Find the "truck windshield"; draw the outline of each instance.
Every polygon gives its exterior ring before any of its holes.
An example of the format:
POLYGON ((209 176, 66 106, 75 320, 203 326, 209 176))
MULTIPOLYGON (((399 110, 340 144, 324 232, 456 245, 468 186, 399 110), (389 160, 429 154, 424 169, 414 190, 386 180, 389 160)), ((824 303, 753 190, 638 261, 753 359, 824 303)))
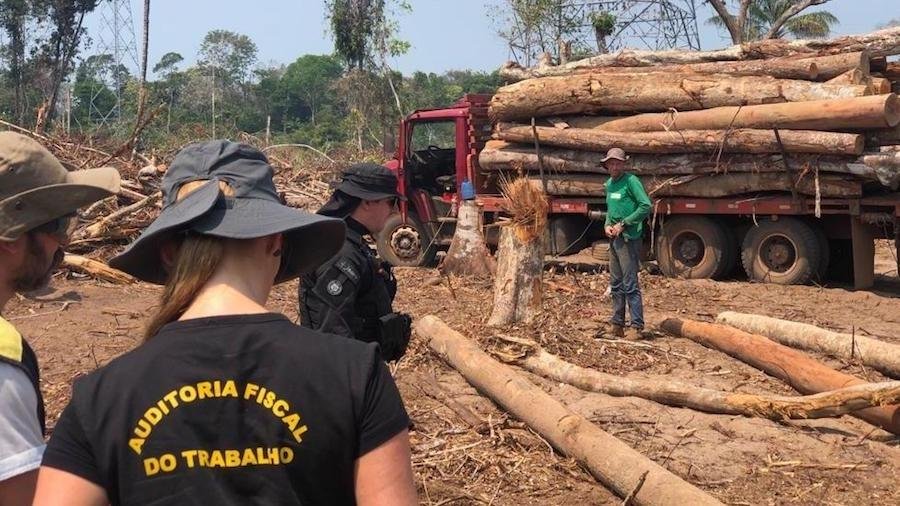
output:
POLYGON ((455 144, 455 123, 452 121, 443 121, 439 122, 414 123, 412 132, 411 147, 412 151, 420 151, 437 148, 440 149, 453 149, 455 144))

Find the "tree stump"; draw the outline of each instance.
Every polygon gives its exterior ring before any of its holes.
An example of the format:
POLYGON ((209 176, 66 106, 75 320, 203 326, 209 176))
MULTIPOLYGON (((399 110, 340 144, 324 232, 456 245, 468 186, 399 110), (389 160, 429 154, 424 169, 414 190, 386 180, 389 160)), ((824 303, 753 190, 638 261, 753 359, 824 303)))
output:
POLYGON ((483 210, 474 200, 465 200, 460 205, 457 218, 456 229, 449 250, 440 267, 441 273, 482 278, 490 278, 496 270, 496 263, 486 245, 483 230, 483 210))

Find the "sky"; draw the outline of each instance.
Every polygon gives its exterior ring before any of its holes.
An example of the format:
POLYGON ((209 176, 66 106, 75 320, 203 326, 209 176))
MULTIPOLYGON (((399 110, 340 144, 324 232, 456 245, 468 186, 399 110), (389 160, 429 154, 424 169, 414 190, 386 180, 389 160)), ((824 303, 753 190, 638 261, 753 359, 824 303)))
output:
MULTIPOLYGON (((149 68, 167 52, 174 51, 184 56, 187 64, 194 63, 203 36, 210 30, 223 29, 245 34, 257 44, 260 65, 290 63, 303 54, 326 54, 332 52, 333 45, 324 13, 324 1, 317 0, 152 0, 150 18, 149 68)), ((505 43, 496 33, 503 20, 497 7, 500 0, 409 0, 413 10, 399 17, 400 38, 412 44, 409 52, 390 61, 393 68, 407 74, 417 70, 439 73, 459 69, 492 71, 511 58, 505 43)), ((839 18, 840 23, 834 30, 835 35, 865 33, 893 18, 900 18, 900 0, 832 0, 824 6, 839 18)), ((702 0, 696 0, 701 48, 712 49, 729 45, 727 37, 702 21, 713 15, 712 9, 702 0)), ((113 40, 100 8, 86 18, 85 23, 94 42, 82 55, 102 52, 101 40, 113 40)), ((143 0, 130 0, 135 47, 139 49, 143 0)))

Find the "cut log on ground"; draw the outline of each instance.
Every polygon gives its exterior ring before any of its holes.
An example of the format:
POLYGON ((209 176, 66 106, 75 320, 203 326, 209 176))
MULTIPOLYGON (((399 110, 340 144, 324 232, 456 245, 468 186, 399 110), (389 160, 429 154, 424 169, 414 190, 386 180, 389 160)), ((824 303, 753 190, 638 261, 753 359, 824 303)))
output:
MULTIPOLYGON (((712 198, 772 191, 791 192, 791 184, 786 173, 730 173, 728 174, 685 176, 639 176, 646 190, 651 197, 697 197, 712 198)), ((588 174, 561 174, 546 177, 548 194, 559 196, 581 196, 601 197, 605 195, 605 183, 608 177, 588 174)), ((820 197, 839 198, 858 197, 862 195, 862 187, 859 182, 845 179, 835 176, 819 176, 819 193, 820 197)), ((799 193, 812 196, 816 194, 815 181, 811 175, 800 180, 793 188, 799 193)), ((542 182, 538 176, 530 176, 533 185, 539 188, 542 182)))
POLYGON ((497 254, 497 267, 493 291, 493 306, 488 325, 497 326, 531 321, 541 306, 542 299, 543 251, 543 237, 545 233, 548 205, 545 193, 540 186, 533 185, 524 179, 516 179, 503 185, 504 205, 512 216, 512 220, 504 225, 501 229, 497 254))
POLYGON ((490 278, 496 270, 496 262, 487 247, 483 233, 483 215, 481 207, 473 200, 464 200, 459 207, 455 231, 446 256, 440 266, 440 270, 445 273, 480 278, 490 278))
POLYGON ((858 360, 867 366, 874 368, 893 378, 900 378, 900 346, 863 336, 830 331, 816 326, 759 315, 733 312, 728 311, 718 314, 717 322, 737 328, 753 334, 762 335, 782 344, 796 348, 818 352, 842 359, 853 361, 858 360))
POLYGON ((859 85, 837 85, 797 80, 783 80, 766 77, 733 77, 729 76, 650 73, 646 74, 581 74, 570 76, 532 79, 501 87, 491 100, 490 113, 495 120, 507 121, 554 115, 608 112, 660 112, 672 109, 682 111, 704 109, 715 107, 833 99, 863 96, 869 94, 868 87, 859 85))
POLYGON ((162 196, 161 192, 157 192, 135 203, 120 209, 106 216, 94 223, 84 228, 83 233, 83 238, 93 238, 101 236, 110 226, 120 219, 152 204, 162 196))
POLYGON ((103 262, 72 254, 65 254, 62 264, 62 266, 88 274, 98 279, 116 284, 130 284, 138 281, 128 274, 124 272, 112 268, 103 262))
MULTIPOLYGON (((782 380, 801 393, 810 394, 864 384, 863 380, 834 370, 801 352, 774 342, 765 337, 749 333, 727 326, 673 318, 668 318, 661 323, 661 328, 668 333, 693 340, 703 345, 725 353, 782 380)), ((852 415, 900 436, 900 405, 889 406, 868 408, 852 413, 852 415)))
POLYGON ((785 130, 780 132, 780 145, 773 130, 745 129, 723 130, 680 130, 668 132, 617 132, 577 128, 561 129, 550 127, 535 127, 513 123, 498 123, 496 137, 509 142, 533 143, 535 131, 542 145, 589 151, 604 152, 613 147, 619 147, 630 153, 694 153, 699 152, 722 153, 777 153, 783 150, 794 153, 857 155, 863 153, 865 138, 860 134, 841 133, 804 130, 785 130))
MULTIPOLYGON (((768 155, 727 154, 720 156, 713 154, 631 154, 627 169, 639 175, 671 175, 716 174, 754 172, 782 172, 786 170, 782 155, 778 154, 768 155)), ((553 148, 542 148, 540 160, 531 146, 492 139, 479 154, 479 165, 483 170, 505 172, 513 167, 520 168, 526 172, 538 173, 542 167, 549 172, 566 173, 592 173, 607 174, 601 160, 605 154, 588 151, 553 148)), ((900 180, 900 162, 893 164, 879 152, 877 157, 869 160, 875 167, 864 166, 865 154, 861 158, 794 154, 789 155, 790 164, 805 170, 851 175, 878 182, 894 189, 900 180)), ((897 128, 897 137, 900 144, 900 128, 897 128)))
POLYGON ((900 124, 900 98, 894 94, 872 96, 843 99, 744 106, 732 106, 693 111, 646 113, 620 118, 581 116, 562 118, 571 127, 616 132, 654 132, 680 130, 723 130, 733 128, 816 130, 841 130, 890 128, 900 124))
POLYGON ((807 396, 796 397, 744 394, 710 389, 672 381, 670 377, 638 378, 608 374, 574 365, 540 348, 521 361, 522 365, 530 371, 553 380, 569 384, 584 390, 615 396, 634 396, 672 406, 689 408, 710 413, 729 414, 768 418, 773 420, 836 417, 861 409, 900 402, 900 381, 864 384, 807 396))
POLYGON ((469 339, 449 327, 432 314, 415 321, 414 327, 417 333, 429 340, 429 346, 453 367, 463 375, 470 384, 538 433, 564 454, 581 462, 599 482, 621 497, 625 497, 634 490, 642 475, 646 473, 645 481, 634 499, 634 504, 649 505, 721 505, 717 500, 663 468, 563 405, 509 367, 491 358, 469 339))

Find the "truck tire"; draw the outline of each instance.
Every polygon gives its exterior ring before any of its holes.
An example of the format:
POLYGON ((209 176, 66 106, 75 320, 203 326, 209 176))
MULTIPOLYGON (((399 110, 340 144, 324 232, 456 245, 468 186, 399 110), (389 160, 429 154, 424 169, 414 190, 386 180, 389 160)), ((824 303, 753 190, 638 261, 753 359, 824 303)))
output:
POLYGON ((438 247, 432 243, 431 235, 413 213, 408 213, 406 223, 404 223, 400 214, 393 214, 387 221, 383 229, 376 239, 376 245, 379 256, 393 266, 422 267, 433 266, 438 247))
POLYGON ((729 277, 734 271, 737 265, 740 253, 740 249, 736 233, 732 227, 725 223, 716 221, 723 235, 724 241, 722 256, 722 260, 719 268, 712 277, 715 279, 721 279, 729 277))
POLYGON ((586 217, 578 215, 570 216, 556 216, 549 219, 544 239, 544 251, 551 255, 560 256, 565 256, 577 253, 588 246, 586 229, 590 226, 590 222, 586 217))
POLYGON ((791 217, 783 217, 775 221, 765 221, 749 230, 743 242, 742 253, 742 263, 750 281, 767 282, 782 284, 807 284, 817 274, 821 261, 820 242, 813 228, 801 221, 791 217))
POLYGON ((711 278, 721 275, 726 268, 725 250, 727 246, 727 239, 721 226, 711 219, 701 216, 678 216, 666 222, 661 229, 657 239, 657 259, 660 269, 666 276, 692 279, 711 278))

